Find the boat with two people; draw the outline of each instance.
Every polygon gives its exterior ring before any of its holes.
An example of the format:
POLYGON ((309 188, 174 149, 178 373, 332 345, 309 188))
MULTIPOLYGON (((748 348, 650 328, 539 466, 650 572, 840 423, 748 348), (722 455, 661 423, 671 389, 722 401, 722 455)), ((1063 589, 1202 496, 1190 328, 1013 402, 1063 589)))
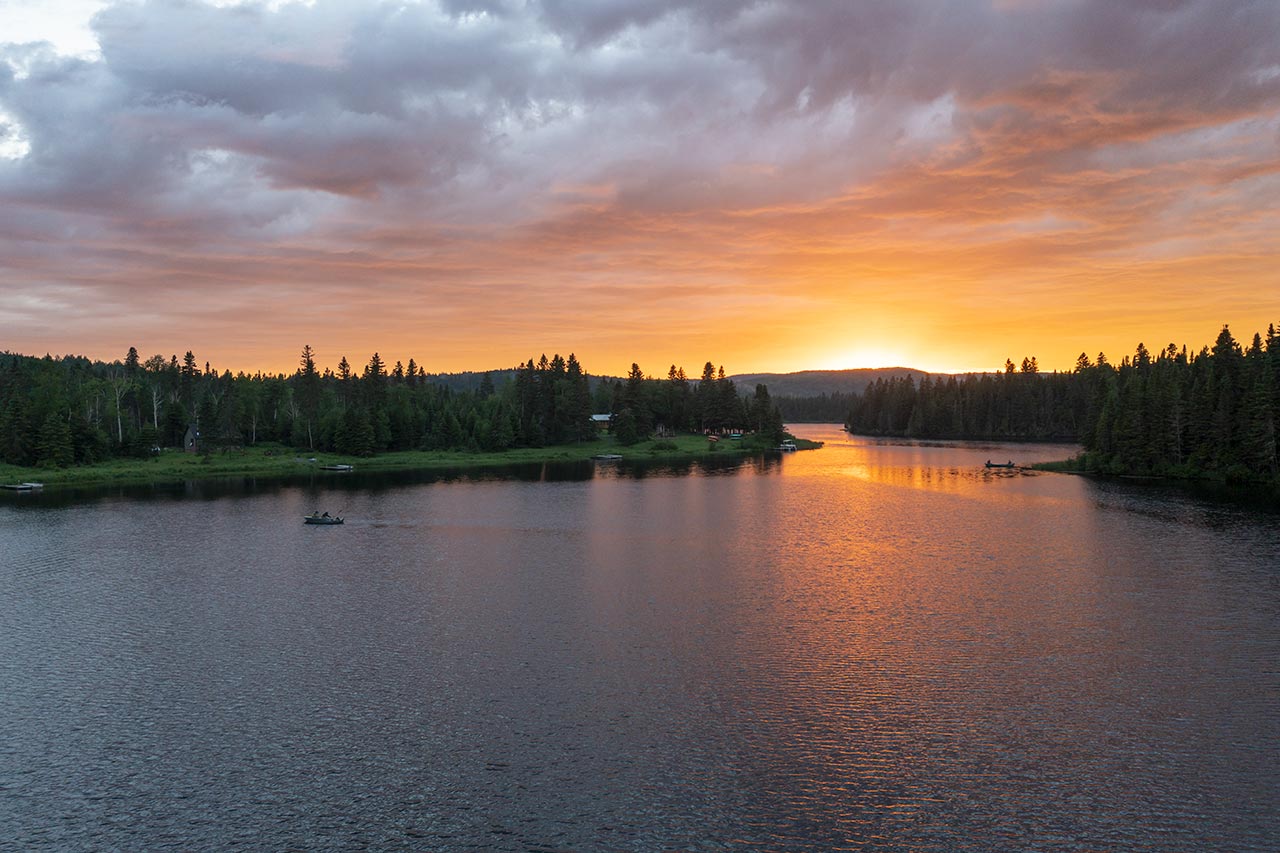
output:
POLYGON ((988 469, 1012 469, 1016 467, 1015 463, 1011 460, 1005 463, 993 463, 989 458, 984 465, 988 469))
POLYGON ((339 516, 333 516, 326 512, 322 514, 317 511, 313 511, 313 513, 304 517, 304 524, 325 525, 339 525, 344 523, 344 518, 339 516))

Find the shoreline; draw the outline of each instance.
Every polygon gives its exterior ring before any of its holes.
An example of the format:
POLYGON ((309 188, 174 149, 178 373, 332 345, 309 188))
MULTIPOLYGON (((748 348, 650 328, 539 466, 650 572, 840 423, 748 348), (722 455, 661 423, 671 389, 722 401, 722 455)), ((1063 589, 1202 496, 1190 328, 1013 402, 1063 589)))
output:
MULTIPOLYGON (((149 458, 115 459, 91 465, 60 468, 28 468, 0 464, 0 483, 42 482, 44 491, 66 488, 123 485, 153 485, 243 477, 283 479, 300 475, 330 473, 337 478, 348 472, 322 470, 323 466, 350 465, 353 472, 370 473, 422 470, 499 468, 513 465, 592 461, 593 457, 606 454, 620 457, 619 462, 673 462, 748 456, 777 451, 747 438, 738 443, 725 439, 713 445, 703 435, 682 435, 674 438, 651 440, 627 447, 620 446, 610 437, 577 444, 490 452, 445 451, 392 451, 365 458, 329 453, 311 453, 278 445, 212 451, 206 454, 190 454, 171 449, 149 458)), ((821 443, 795 439, 800 450, 821 448, 821 443)))
POLYGON ((1078 476, 1101 480, 1111 480, 1137 484, 1145 483, 1191 489, 1225 490, 1280 501, 1280 482, 1261 480, 1239 480, 1220 475, 1204 474, 1139 474, 1112 472, 1079 467, 1079 458, 1033 463, 1027 467, 1033 470, 1078 476))

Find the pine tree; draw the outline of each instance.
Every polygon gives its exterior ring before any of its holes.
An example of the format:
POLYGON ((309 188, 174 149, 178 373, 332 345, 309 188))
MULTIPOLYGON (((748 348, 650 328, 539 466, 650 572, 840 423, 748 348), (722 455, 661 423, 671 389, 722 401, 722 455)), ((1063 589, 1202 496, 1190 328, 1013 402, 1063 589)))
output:
POLYGON ((300 359, 300 367, 297 375, 297 401, 304 426, 305 424, 306 447, 314 450, 315 442, 313 425, 317 417, 320 397, 320 377, 316 368, 314 352, 309 344, 303 347, 300 359))
POLYGON ((566 367, 566 378, 570 385, 570 398, 569 402, 571 430, 571 438, 576 441, 587 441, 595 438, 595 426, 591 419, 592 412, 589 382, 575 354, 571 352, 566 367))
POLYGON ((42 467, 65 467, 73 464, 75 460, 71 431, 66 416, 58 413, 50 413, 43 423, 35 449, 36 463, 42 467))
POLYGON ((630 446, 639 442, 640 436, 634 412, 629 408, 624 408, 613 416, 612 425, 612 431, 617 442, 624 446, 630 446))
POLYGON ((1241 460, 1253 476, 1275 478, 1279 472, 1277 458, 1277 434, 1275 414, 1276 393, 1273 387, 1273 377, 1259 337, 1255 336, 1254 344, 1247 355, 1249 380, 1250 387, 1241 408, 1244 421, 1241 454, 1241 460))
POLYGON ((376 351, 364 369, 362 380, 366 404, 373 410, 380 408, 385 398, 387 379, 385 365, 376 351))

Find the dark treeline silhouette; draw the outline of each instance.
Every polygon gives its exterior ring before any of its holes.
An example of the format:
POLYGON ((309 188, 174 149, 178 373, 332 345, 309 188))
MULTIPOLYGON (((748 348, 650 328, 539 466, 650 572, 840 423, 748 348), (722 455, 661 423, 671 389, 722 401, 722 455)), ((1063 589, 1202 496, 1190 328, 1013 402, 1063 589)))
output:
POLYGON ((1087 451, 1080 461, 1087 468, 1106 472, 1184 476, 1214 476, 1240 480, 1280 480, 1277 462, 1276 424, 1280 422, 1280 338, 1273 323, 1264 338, 1256 333, 1247 348, 1241 346, 1224 325, 1213 346, 1191 355, 1172 344, 1153 356, 1142 344, 1116 368, 1101 356, 1095 363, 1082 353, 1075 372, 1086 392, 1086 420, 1080 438, 1087 451))
POLYGON ((483 374, 474 390, 458 391, 432 381, 414 359, 388 367, 376 352, 358 373, 343 356, 335 370, 319 370, 312 347, 305 346, 294 374, 236 374, 200 364, 189 350, 183 359, 154 356, 143 361, 132 346, 123 360, 106 364, 75 356, 41 358, 0 353, 0 461, 17 465, 67 466, 125 456, 144 457, 163 447, 205 451, 271 442, 302 449, 366 455, 395 449, 498 451, 514 447, 536 447, 593 439, 597 429, 591 414, 613 414, 612 429, 622 443, 633 443, 658 432, 747 430, 768 431, 780 440, 782 420, 763 385, 750 398, 739 398, 735 386, 708 362, 700 381, 690 382, 674 365, 666 381, 646 378, 636 364, 626 380, 597 380, 594 392, 576 356, 533 359, 511 371, 502 371, 500 386, 483 374))
POLYGON ((785 421, 789 423, 838 423, 844 421, 851 410, 858 395, 851 392, 831 392, 808 396, 775 396, 775 400, 785 421))
POLYGON ((671 365, 666 378, 661 380, 646 378, 637 364, 633 363, 627 377, 619 380, 603 380, 596 389, 598 412, 610 411, 614 412, 614 430, 621 443, 628 444, 655 432, 690 431, 700 433, 721 433, 735 431, 757 432, 775 444, 783 439, 783 420, 765 385, 758 383, 752 396, 740 397, 734 382, 726 377, 723 366, 718 368, 706 361, 699 381, 690 381, 682 368, 671 365))
POLYGON ((922 378, 917 384, 911 376, 877 380, 853 400, 845 418, 846 427, 854 432, 869 435, 959 439, 1076 440, 1084 426, 1085 400, 1081 385, 1073 374, 1040 373, 1035 357, 1024 358, 1020 368, 1007 360, 1004 373, 954 375, 922 378))
POLYGON ((1255 334, 1247 347, 1240 346, 1225 325, 1213 345, 1193 354, 1172 344, 1153 356, 1142 343, 1116 367, 1100 353, 1095 362, 1082 352, 1072 373, 1040 374, 1034 358, 1024 359, 1020 368, 1007 360, 1004 373, 925 378, 917 384, 911 377, 876 381, 852 402, 845 427, 860 434, 929 438, 1044 440, 1078 440, 1086 450, 1077 463, 1089 470, 1114 473, 1268 481, 1279 480, 1276 427, 1280 422, 1280 337, 1272 324, 1265 335, 1255 334))

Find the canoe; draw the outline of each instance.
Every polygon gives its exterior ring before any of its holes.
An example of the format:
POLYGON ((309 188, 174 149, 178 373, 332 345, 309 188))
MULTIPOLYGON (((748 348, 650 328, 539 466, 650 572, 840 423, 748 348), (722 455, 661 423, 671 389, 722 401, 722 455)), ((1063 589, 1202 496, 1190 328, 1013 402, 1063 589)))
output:
POLYGON ((304 524, 327 525, 339 525, 344 523, 343 517, 329 516, 325 516, 309 515, 304 517, 304 524))
POLYGON ((993 468, 1006 469, 1012 469, 1017 466, 1012 462, 1004 463, 994 463, 987 461, 984 466, 989 469, 993 468))

